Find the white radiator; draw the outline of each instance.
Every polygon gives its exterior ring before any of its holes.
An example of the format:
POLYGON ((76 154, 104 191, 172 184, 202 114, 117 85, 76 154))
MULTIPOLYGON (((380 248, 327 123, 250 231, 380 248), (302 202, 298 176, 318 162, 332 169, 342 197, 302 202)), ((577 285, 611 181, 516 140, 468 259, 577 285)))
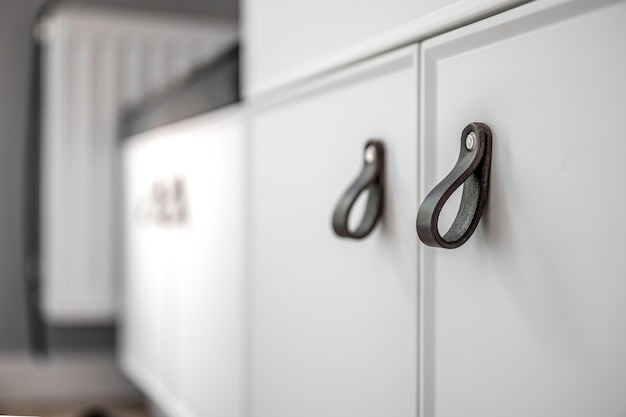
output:
POLYGON ((41 265, 42 289, 41 308, 47 321, 64 325, 106 323, 112 321, 116 313, 118 268, 116 259, 117 229, 115 216, 116 196, 118 115, 123 107, 137 103, 185 74, 197 64, 206 62, 234 44, 237 39, 237 27, 231 22, 163 14, 152 14, 79 6, 65 6, 57 9, 40 24, 38 32, 43 44, 42 71, 44 89, 41 168, 42 204, 42 260, 41 265))

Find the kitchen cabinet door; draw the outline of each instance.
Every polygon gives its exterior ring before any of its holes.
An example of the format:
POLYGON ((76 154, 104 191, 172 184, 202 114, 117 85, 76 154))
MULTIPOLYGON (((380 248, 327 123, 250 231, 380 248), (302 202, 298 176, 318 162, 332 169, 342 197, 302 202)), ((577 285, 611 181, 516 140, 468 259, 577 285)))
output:
POLYGON ((172 336, 178 339, 178 373, 180 400, 190 413, 178 415, 189 417, 219 416, 224 417, 243 417, 245 407, 244 388, 244 331, 245 237, 244 221, 245 217, 244 140, 240 108, 209 113, 180 133, 184 139, 181 144, 187 150, 178 170, 186 175, 188 214, 191 232, 182 249, 187 252, 189 269, 178 294, 179 308, 179 323, 172 336))
MULTIPOLYGON (((451 251, 420 246, 421 308, 421 417, 479 416, 484 417, 546 416, 626 416, 626 303, 626 261, 624 239, 626 232, 626 197, 623 182, 626 177, 624 122, 626 111, 626 49, 625 2, 587 2, 539 1, 427 41, 421 51, 421 198, 455 165, 462 128, 470 121, 487 122, 493 133, 493 153, 489 201, 477 231, 465 245, 451 251)), ((439 225, 444 230, 456 213, 454 201, 450 201, 439 225)))
POLYGON ((260 106, 250 120, 251 147, 250 246, 249 316, 250 410, 253 417, 372 417, 377 416, 411 417, 417 414, 417 239, 413 226, 417 205, 417 47, 411 46, 341 71, 260 106), (383 218, 372 233, 363 240, 340 238, 333 233, 331 219, 336 202, 362 169, 364 144, 371 138, 382 140, 386 147, 386 192, 383 218))
POLYGON ((121 345, 121 356, 124 369, 158 407, 171 417, 211 416, 240 417, 243 412, 243 337, 244 209, 244 160, 242 125, 239 108, 228 108, 175 123, 139 134, 127 141, 123 148, 125 179, 124 207, 125 237, 124 306, 121 345))
POLYGON ((178 297, 184 265, 181 261, 182 252, 172 249, 183 245, 189 230, 186 223, 179 219, 180 209, 185 206, 177 204, 176 189, 180 176, 176 166, 180 156, 180 149, 172 141, 168 129, 162 128, 146 132, 127 139, 122 145, 122 158, 124 182, 122 202, 123 240, 123 287, 120 345, 120 358, 123 369, 140 388, 164 410, 173 410, 178 390, 176 340, 172 337, 177 330, 179 301, 178 297))

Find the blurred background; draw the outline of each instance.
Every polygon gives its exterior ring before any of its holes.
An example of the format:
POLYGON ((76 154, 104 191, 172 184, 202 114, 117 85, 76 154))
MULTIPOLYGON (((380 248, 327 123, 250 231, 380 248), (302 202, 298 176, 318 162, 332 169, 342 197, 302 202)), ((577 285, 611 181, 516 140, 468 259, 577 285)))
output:
MULTIPOLYGON (((0 208, 0 414, 23 414, 47 416, 77 416, 101 406, 121 416, 148 415, 141 394, 119 371, 115 355, 117 340, 115 313, 119 306, 113 237, 117 233, 114 209, 117 168, 115 146, 119 138, 121 114, 177 86, 204 82, 204 74, 216 72, 205 66, 237 45, 239 5, 237 0, 90 0, 51 2, 38 0, 0 0, 0 193, 2 197, 0 208)), ((238 99, 233 82, 225 87, 223 102, 204 105, 204 110, 238 99)))

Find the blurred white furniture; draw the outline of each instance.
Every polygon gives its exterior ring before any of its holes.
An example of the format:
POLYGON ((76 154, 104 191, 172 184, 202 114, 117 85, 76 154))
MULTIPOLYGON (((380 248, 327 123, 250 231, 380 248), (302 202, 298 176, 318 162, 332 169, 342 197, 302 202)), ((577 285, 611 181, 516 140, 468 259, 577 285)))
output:
POLYGON ((115 244, 116 240, 113 185, 116 180, 117 167, 115 149, 118 138, 118 117, 122 108, 139 102, 187 73, 197 65, 208 61, 236 42, 237 30, 233 23, 222 20, 94 7, 73 4, 59 6, 39 24, 38 34, 43 43, 44 115, 42 133, 42 308, 47 321, 57 324, 91 324, 112 322, 116 313, 119 271, 116 267, 115 244))
POLYGON ((125 267, 124 321, 120 353, 123 368, 163 412, 172 416, 241 416, 244 409, 243 389, 244 385, 244 273, 246 269, 245 242, 244 150, 242 121, 239 108, 231 107, 138 134, 126 140, 123 145, 125 181, 124 191, 125 267))

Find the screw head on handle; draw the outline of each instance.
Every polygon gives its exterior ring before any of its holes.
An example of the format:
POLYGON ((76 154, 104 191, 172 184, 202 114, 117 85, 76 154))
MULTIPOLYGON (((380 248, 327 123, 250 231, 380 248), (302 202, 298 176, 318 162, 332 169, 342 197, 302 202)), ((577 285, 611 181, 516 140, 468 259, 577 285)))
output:
POLYGON ((470 151, 476 146, 476 133, 472 132, 470 132, 465 138, 465 146, 469 152, 470 151))
POLYGON ((376 148, 372 145, 371 145, 366 148, 365 153, 365 161, 370 164, 376 161, 376 148))
POLYGON ((466 136, 465 145, 468 151, 469 150, 473 150, 476 144, 476 140, 477 138, 475 133, 473 132, 471 132, 466 136))

